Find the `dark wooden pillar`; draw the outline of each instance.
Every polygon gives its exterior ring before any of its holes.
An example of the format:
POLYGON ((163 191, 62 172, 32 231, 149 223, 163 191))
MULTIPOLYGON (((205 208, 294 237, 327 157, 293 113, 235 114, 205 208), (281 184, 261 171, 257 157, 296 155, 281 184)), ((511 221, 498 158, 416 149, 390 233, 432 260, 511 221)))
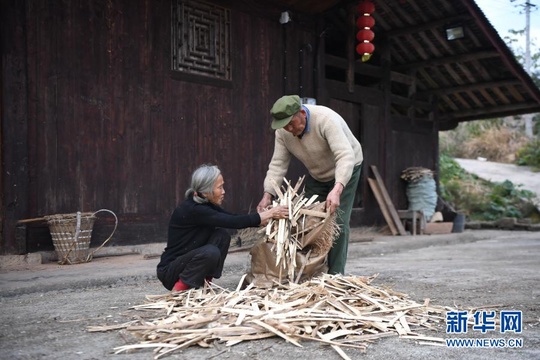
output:
MULTIPOLYGON (((381 82, 383 95, 383 105, 381 127, 379 143, 379 161, 378 168, 385 182, 388 182, 388 174, 393 162, 392 159, 392 138, 391 134, 392 130, 390 122, 391 120, 391 105, 392 101, 391 80, 391 65, 390 42, 388 39, 383 39, 379 42, 378 47, 380 52, 382 72, 381 82)), ((389 196, 393 196, 392 192, 389 196)))
POLYGON ((355 85, 355 45, 356 39, 355 32, 356 28, 355 11, 355 6, 351 4, 347 8, 347 72, 347 76, 346 81, 347 85, 347 89, 349 93, 353 93, 355 85))
POLYGON ((323 105, 328 105, 329 100, 326 88, 326 70, 325 72, 326 61, 325 40, 326 24, 323 17, 319 17, 317 21, 317 34, 314 53, 316 57, 314 71, 314 85, 315 97, 318 104, 323 105))
POLYGON ((26 0, 2 1, 0 9, 2 69, 1 78, 1 152, 1 171, 0 175, 1 193, 1 219, 0 254, 21 254, 26 252, 26 244, 23 238, 15 236, 17 220, 25 216, 27 212, 28 196, 28 147, 27 134, 28 130, 27 111, 27 73, 26 50, 26 0))

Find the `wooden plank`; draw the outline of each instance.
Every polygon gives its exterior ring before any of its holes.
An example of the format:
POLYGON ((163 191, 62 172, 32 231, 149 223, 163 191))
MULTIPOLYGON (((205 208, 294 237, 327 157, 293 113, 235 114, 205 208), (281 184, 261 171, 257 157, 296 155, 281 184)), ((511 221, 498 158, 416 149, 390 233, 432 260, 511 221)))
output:
POLYGON ((452 232, 453 223, 451 222, 438 222, 434 223, 427 223, 424 230, 424 234, 448 234, 452 232))
POLYGON ((380 190, 389 212, 394 223, 398 230, 400 235, 406 235, 406 232, 401 221, 397 212, 392 202, 384 184, 384 182, 378 171, 377 167, 374 165, 370 165, 371 169, 377 181, 380 190))
POLYGON ((386 204, 383 199, 379 188, 377 182, 373 179, 368 177, 368 181, 377 201, 385 219, 387 224, 389 227, 392 233, 392 235, 397 235, 398 233, 397 229, 390 215, 387 207, 386 204))

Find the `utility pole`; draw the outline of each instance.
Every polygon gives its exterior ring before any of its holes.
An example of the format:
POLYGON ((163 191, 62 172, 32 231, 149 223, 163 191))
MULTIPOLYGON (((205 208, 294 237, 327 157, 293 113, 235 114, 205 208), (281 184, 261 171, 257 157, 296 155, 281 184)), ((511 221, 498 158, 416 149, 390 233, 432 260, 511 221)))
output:
POLYGON ((525 7, 526 21, 525 34, 526 40, 525 65, 525 69, 528 74, 531 75, 531 64, 530 41, 530 18, 531 8, 537 5, 535 5, 528 1, 527 0, 523 6, 525 7))
MULTIPOLYGON (((526 39, 525 50, 525 70, 530 76, 532 72, 531 65, 530 40, 530 20, 531 6, 536 6, 527 0, 524 5, 525 9, 526 19, 525 35, 526 39)), ((527 137, 533 138, 533 114, 525 114, 524 118, 525 126, 525 132, 527 137)))
MULTIPOLYGON (((531 62, 531 53, 530 49, 531 45, 530 38, 530 16, 532 8, 537 6, 530 1, 526 0, 525 3, 519 5, 525 9, 526 23, 524 31, 525 35, 525 69, 528 75, 532 75, 531 62)), ((533 120, 534 114, 524 114, 523 117, 525 125, 525 132, 528 137, 531 138, 533 137, 533 120)), ((509 0, 513 2, 517 0, 509 0)))

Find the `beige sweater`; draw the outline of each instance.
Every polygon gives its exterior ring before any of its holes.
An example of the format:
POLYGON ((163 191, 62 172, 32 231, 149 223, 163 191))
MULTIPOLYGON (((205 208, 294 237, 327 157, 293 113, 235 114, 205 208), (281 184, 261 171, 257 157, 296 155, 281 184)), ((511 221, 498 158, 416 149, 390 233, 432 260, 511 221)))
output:
POLYGON ((310 111, 309 126, 309 132, 304 134, 301 140, 282 128, 275 131, 275 140, 274 151, 264 183, 264 191, 276 196, 271 180, 272 178, 280 186, 287 171, 292 156, 298 158, 305 166, 314 179, 321 182, 326 182, 334 179, 346 186, 352 174, 354 167, 362 163, 363 159, 362 147, 350 130, 344 119, 334 111, 327 107, 315 105, 303 105, 310 111))

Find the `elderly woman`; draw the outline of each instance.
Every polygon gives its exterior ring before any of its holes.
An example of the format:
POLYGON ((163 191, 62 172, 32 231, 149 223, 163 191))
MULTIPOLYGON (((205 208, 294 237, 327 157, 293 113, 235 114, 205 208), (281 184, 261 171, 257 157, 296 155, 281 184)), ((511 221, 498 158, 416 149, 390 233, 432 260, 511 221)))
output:
POLYGON ((235 229, 254 227, 264 224, 270 219, 283 219, 288 217, 288 208, 284 206, 279 206, 257 213, 238 215, 229 213, 221 208, 225 193, 223 176, 217 166, 209 165, 202 165, 192 173, 191 187, 185 192, 185 199, 174 211, 170 220, 168 232, 168 242, 157 268, 157 277, 168 290, 179 291, 202 286, 205 280, 210 281, 214 278, 220 278, 228 251, 231 237, 224 228, 235 229))

